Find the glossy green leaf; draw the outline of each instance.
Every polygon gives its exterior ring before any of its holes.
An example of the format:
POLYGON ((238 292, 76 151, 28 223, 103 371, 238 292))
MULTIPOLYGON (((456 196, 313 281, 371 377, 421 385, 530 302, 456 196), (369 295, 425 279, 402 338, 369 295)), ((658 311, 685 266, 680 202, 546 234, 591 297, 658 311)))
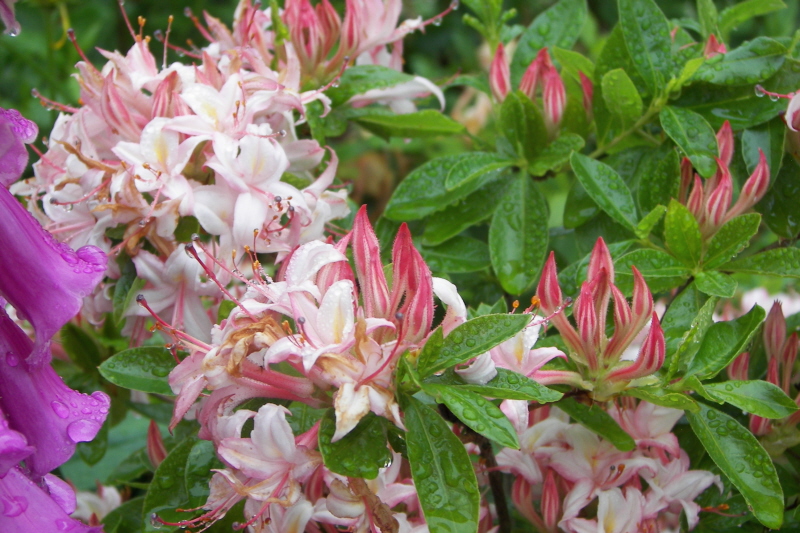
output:
POLYGON ((637 387, 625 390, 623 394, 627 396, 631 396, 647 402, 669 408, 695 412, 699 412, 699 404, 688 395, 680 392, 669 392, 660 387, 656 386, 654 387, 637 387))
POLYGON ((787 128, 781 117, 777 117, 761 125, 744 130, 741 137, 742 155, 749 173, 753 172, 759 162, 759 149, 763 151, 770 170, 770 176, 774 179, 778 175, 785 151, 784 144, 787 128))
POLYGON ((497 375, 484 385, 475 384, 464 382, 460 387, 490 398, 525 400, 546 403, 558 401, 563 397, 562 393, 546 387, 527 377, 507 369, 497 368, 497 375))
POLYGON ((633 287, 632 266, 636 266, 644 277, 653 293, 657 293, 680 285, 689 275, 687 268, 672 256, 662 251, 650 249, 639 249, 626 254, 615 261, 616 282, 618 286, 624 293, 629 294, 633 287))
POLYGON ((792 159, 788 159, 782 166, 777 176, 771 172, 771 188, 756 207, 763 217, 765 224, 774 232, 782 237, 792 239, 800 233, 800 214, 796 208, 800 203, 800 166, 792 159))
POLYGON ((69 355, 70 359, 80 367, 85 372, 90 373, 94 373, 97 367, 101 362, 101 356, 99 347, 93 337, 83 329, 72 323, 67 323, 62 328, 60 332, 60 339, 65 352, 69 355))
POLYGON ((466 236, 457 236, 440 245, 433 247, 423 247, 420 251, 429 268, 434 272, 462 273, 478 271, 490 267, 490 257, 488 245, 482 241, 466 236))
POLYGON ((776 40, 765 37, 758 37, 752 41, 746 43, 728 52, 717 61, 709 60, 695 74, 696 79, 716 85, 738 85, 758 83, 765 80, 775 74, 785 61, 786 48, 776 40))
POLYGON ((483 316, 470 320, 452 330, 444 339, 438 354, 426 352, 425 347, 421 353, 418 364, 418 370, 423 378, 432 374, 468 360, 485 352, 517 334, 530 322, 530 316, 519 314, 498 314, 483 316))
POLYGON ((515 449, 520 449, 516 431, 511 423, 499 408, 478 394, 456 386, 428 383, 423 385, 423 390, 439 402, 444 404, 458 419, 474 431, 503 446, 515 449))
POLYGON ((495 209, 489 231, 489 249, 492 266, 503 289, 510 294, 521 294, 535 281, 546 257, 549 233, 547 204, 537 185, 526 175, 520 175, 511 183, 495 209))
POLYGON ((292 415, 285 417, 295 435, 299 435, 311 429, 315 423, 323 417, 326 411, 325 409, 312 408, 306 404, 295 401, 288 407, 292 415))
POLYGON ((462 443, 453 433, 449 425, 432 409, 413 397, 406 397, 404 402, 405 424, 407 428, 406 443, 412 476, 427 525, 431 533, 467 533, 477 531, 480 495, 471 461, 462 443))
POLYGON ((733 218, 725 223, 712 238, 704 255, 703 264, 705 268, 709 269, 718 267, 733 258, 746 247, 752 237, 757 233, 761 218, 757 213, 750 213, 733 218))
MULTIPOLYGON (((683 310, 690 310, 699 306, 699 310, 685 317, 672 319, 672 332, 685 324, 688 318, 690 323, 678 343, 674 343, 667 339, 667 347, 676 346, 677 349, 672 356, 672 351, 668 351, 665 363, 668 369, 667 378, 670 379, 689 364, 697 353, 708 330, 713 323, 713 314, 719 299, 715 297, 708 298, 700 307, 700 300, 702 296, 693 283, 686 290, 692 289, 693 294, 683 301, 681 306, 674 312, 679 313, 683 310)), ((665 327, 665 336, 668 331, 665 327)))
POLYGON ((496 153, 482 152, 467 152, 449 171, 445 179, 445 187, 449 190, 453 190, 459 187, 467 184, 485 174, 512 166, 514 162, 496 153))
POLYGON ((723 32, 727 32, 744 22, 752 18, 785 8, 786 6, 782 0, 746 0, 723 10, 720 14, 719 22, 720 28, 723 32))
POLYGON ((717 322, 710 326, 704 337, 696 354, 689 364, 686 375, 696 375, 700 380, 709 379, 715 376, 732 362, 734 358, 744 351, 751 340, 760 327, 766 315, 764 309, 755 304, 748 313, 734 320, 717 322))
POLYGON ((168 350, 158 347, 137 347, 120 352, 103 362, 99 368, 101 375, 116 385, 133 390, 168 395, 173 395, 168 382, 168 375, 177 364, 168 350))
POLYGON ((756 274, 773 275, 794 278, 800 278, 800 249, 796 248, 778 248, 769 250, 728 263, 720 267, 721 270, 756 274))
POLYGON ((687 413, 687 417, 693 430, 715 463, 744 497, 753 513, 760 522, 771 529, 779 529, 782 523, 784 506, 783 494, 776 471, 771 459, 755 437, 735 420, 723 412, 700 403, 700 413, 687 413))
POLYGON ((568 194, 564 208, 563 223, 565 228, 571 229, 579 227, 593 218, 600 212, 600 208, 588 194, 580 181, 575 180, 572 185, 568 194))
POLYGON ((144 523, 142 513, 145 499, 144 495, 131 499, 123 503, 108 513, 102 520, 103 526, 104 533, 140 533, 144 528, 144 523))
POLYGON ((143 507, 143 519, 145 523, 144 531, 148 533, 158 531, 175 531, 179 528, 172 526, 165 526, 152 522, 151 517, 154 513, 164 521, 173 523, 193 518, 191 513, 176 511, 181 508, 189 508, 189 495, 185 483, 185 470, 190 453, 199 440, 193 437, 185 440, 173 449, 161 463, 156 470, 146 495, 143 507))
POLYGON ((676 150, 665 142, 661 147, 647 152, 642 159, 636 170, 635 179, 637 180, 636 195, 641 212, 651 212, 657 205, 667 206, 671 199, 678 196, 680 184, 680 158, 676 150))
POLYGON ((694 216, 686 207, 673 199, 669 205, 665 220, 665 241, 669 251, 687 267, 692 268, 700 262, 702 250, 702 236, 700 232, 698 223, 694 216))
POLYGON ((702 30, 702 36, 706 39, 710 35, 718 32, 718 20, 719 14, 713 0, 697 0, 697 11, 702 30))
POLYGON ((435 365, 440 356, 444 340, 443 328, 439 326, 429 335, 424 345, 417 358, 417 367, 419 371, 424 377, 433 373, 426 370, 435 365))
POLYGON ((333 87, 327 90, 325 94, 331 99, 333 106, 340 106, 354 96, 361 94, 373 89, 382 89, 413 81, 413 76, 403 73, 391 68, 377 65, 357 65, 346 69, 339 80, 338 87, 333 87))
POLYGON ((696 285, 699 291, 712 296, 717 296, 725 298, 733 297, 737 287, 737 283, 733 278, 726 274, 716 271, 707 271, 698 273, 695 277, 696 285))
POLYGON ((320 421, 318 444, 325 466, 331 471, 345 476, 369 479, 375 479, 379 473, 379 469, 387 467, 390 463, 392 458, 391 453, 387 445, 387 436, 384 418, 369 413, 359 421, 358 425, 342 438, 335 442, 331 442, 336 430, 336 417, 334 409, 329 409, 320 421))
POLYGON ((661 220, 667 212, 667 208, 658 204, 653 210, 642 218, 635 229, 635 233, 639 238, 643 239, 647 237, 661 220))
POLYGON ((470 154, 463 154, 437 158, 427 162, 417 168, 407 175, 394 192, 388 203, 384 215, 388 219, 399 222, 419 219, 443 209, 449 205, 457 202, 490 182, 501 178, 502 172, 489 173, 467 183, 462 187, 448 191, 445 185, 445 179, 452 167, 470 154))
POLYGON ((580 74, 581 72, 588 78, 593 81, 594 77, 595 66, 591 59, 578 52, 558 47, 551 47, 550 50, 556 62, 561 65, 561 69, 562 78, 565 74, 571 77, 576 81, 580 82, 580 74))
POLYGON ((715 132, 704 118, 698 114, 688 109, 666 105, 662 110, 659 115, 662 126, 665 132, 689 158, 696 169, 703 177, 709 178, 716 172, 717 168, 715 160, 718 150, 715 132))
POLYGON ((572 152, 580 150, 585 145, 585 141, 581 136, 574 133, 567 132, 561 134, 558 138, 548 145, 540 152, 536 156, 529 165, 528 170, 529 174, 536 176, 543 176, 548 172, 552 170, 556 171, 565 165, 568 161, 572 152))
POLYGON ((748 413, 770 419, 778 419, 786 417, 798 410, 797 404, 779 387, 771 383, 760 380, 754 380, 742 381, 732 380, 727 382, 704 384, 704 392, 718 401, 728 403, 748 413))
POLYGON ((434 246, 442 243, 454 237, 466 229, 484 221, 492 216, 498 198, 503 196, 513 178, 507 174, 503 178, 488 184, 474 192, 462 200, 430 215, 427 219, 422 237, 422 244, 426 246, 434 246))
POLYGON ((578 153, 574 152, 570 159, 572 167, 576 176, 590 197, 596 202, 598 206, 617 222, 633 230, 638 223, 638 217, 631 193, 627 186, 617 172, 607 165, 603 163, 578 153))
POLYGON ((88 465, 93 466, 103 459, 106 454, 108 447, 108 431, 109 423, 107 422, 102 425, 100 430, 92 440, 87 442, 79 442, 76 447, 76 451, 83 461, 88 465))
POLYGON ((125 313, 145 285, 146 280, 137 277, 134 263, 129 259, 120 265, 121 277, 114 286, 113 303, 113 314, 114 322, 119 325, 123 322, 125 313))
POLYGON ((523 157, 529 161, 534 161, 536 156, 546 144, 549 136, 542 114, 529 98, 519 91, 509 93, 500 108, 500 117, 499 124, 501 132, 508 140, 514 151, 519 157, 523 157))
POLYGON ((786 103, 779 101, 775 102, 768 98, 757 98, 752 86, 717 86, 702 82, 698 82, 684 89, 680 98, 672 102, 676 106, 691 110, 699 114, 708 121, 712 128, 719 129, 725 120, 729 120, 734 131, 753 127, 768 121, 786 109, 786 103))
POLYGON ((571 49, 578 39, 587 17, 587 9, 586 0, 561 0, 537 16, 521 36, 510 65, 513 86, 518 84, 524 72, 535 58, 539 50, 545 47, 559 47, 565 49, 571 49))
POLYGON ((212 475, 212 469, 220 469, 225 467, 217 457, 214 443, 210 441, 200 440, 193 445, 186 459, 186 464, 184 474, 184 480, 190 508, 197 508, 205 504, 210 493, 209 482, 212 475))
POLYGON ((376 113, 359 115, 354 121, 371 132, 385 139, 392 137, 411 138, 420 138, 461 133, 465 130, 463 125, 438 111, 429 109, 407 114, 394 114, 376 113))
POLYGON ((619 23, 632 60, 648 87, 654 93, 660 91, 670 77, 672 66, 670 27, 666 18, 654 0, 618 0, 619 23))
MULTIPOLYGON (((624 69, 639 91, 643 99, 649 96, 651 92, 633 61, 624 37, 621 25, 616 24, 606 40, 595 66, 594 80, 601 80, 605 73, 618 68, 624 69)), ((597 111, 597 104, 604 104, 604 100, 598 97, 597 91, 602 89, 601 84, 595 84, 595 115, 597 111)))
POLYGON ((666 355, 665 368, 669 368, 669 359, 675 353, 691 326, 693 321, 706 301, 707 297, 698 291, 693 283, 676 295, 669 305, 661 320, 661 326, 664 332, 666 347, 666 355))
POLYGON ((572 398, 565 398, 557 403, 557 406, 565 412, 578 423, 612 443, 618 449, 622 451, 630 451, 636 448, 636 444, 633 438, 625 432, 613 418, 604 410, 599 406, 589 406, 581 403, 572 398))
POLYGON ((602 95, 611 114, 616 116, 621 122, 623 128, 628 128, 634 124, 642 115, 643 111, 643 104, 642 99, 637 89, 632 81, 623 69, 615 69, 606 73, 602 79, 602 95))

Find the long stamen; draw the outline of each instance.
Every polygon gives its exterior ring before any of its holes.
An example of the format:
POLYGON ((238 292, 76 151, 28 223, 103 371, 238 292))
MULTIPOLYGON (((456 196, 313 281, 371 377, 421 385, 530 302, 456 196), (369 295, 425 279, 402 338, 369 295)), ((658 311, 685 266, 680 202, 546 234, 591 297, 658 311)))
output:
POLYGON ((190 243, 185 246, 185 250, 194 257, 209 277, 231 301, 233 301, 249 318, 255 322, 256 318, 231 294, 217 278, 214 273, 199 256, 192 243, 190 243))
POLYGON ((165 331, 176 339, 181 341, 183 344, 195 349, 206 352, 211 350, 211 346, 175 328, 160 317, 148 304, 143 294, 139 294, 136 298, 137 303, 148 311, 156 321, 156 328, 165 331))
POLYGON ((197 29, 206 40, 213 43, 215 40, 213 36, 209 32, 201 23, 198 17, 194 15, 190 7, 184 7, 184 15, 191 20, 197 29))
POLYGON ((51 109, 55 109, 63 112, 70 113, 77 113, 79 109, 54 101, 43 96, 35 88, 31 90, 32 96, 40 100, 40 103, 45 107, 51 109))

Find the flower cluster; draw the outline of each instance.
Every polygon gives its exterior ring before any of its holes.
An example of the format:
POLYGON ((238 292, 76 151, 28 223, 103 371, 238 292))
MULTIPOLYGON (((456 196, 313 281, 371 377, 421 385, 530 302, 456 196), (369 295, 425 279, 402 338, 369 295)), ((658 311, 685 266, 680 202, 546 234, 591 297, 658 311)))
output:
POLYGON ((575 328, 561 311, 564 301, 558 281, 554 256, 552 252, 545 265, 537 291, 543 311, 550 316, 551 323, 557 328, 570 351, 569 358, 576 366, 576 370, 550 370, 551 382, 568 383, 591 390, 594 398, 602 401, 628 387, 631 381, 649 376, 661 368, 665 355, 665 343, 664 334, 654 310, 652 295, 643 277, 636 268, 632 266, 633 284, 632 306, 614 283, 614 267, 612 258, 603 239, 599 237, 592 251, 586 280, 581 287, 580 294, 574 306, 575 328), (634 360, 629 360, 626 350, 648 323, 650 328, 638 354, 634 354, 634 360), (605 324, 612 299, 613 303, 614 334, 609 338, 605 324))
POLYGON ((510 415, 519 433, 520 450, 505 449, 498 454, 497 461, 502 470, 516 475, 511 496, 517 509, 541 532, 588 533, 592 532, 621 533, 636 531, 680 531, 680 511, 684 512, 690 530, 697 524, 700 507, 693 500, 713 483, 723 490, 720 478, 707 471, 690 470, 688 456, 680 447, 671 429, 684 412, 626 398, 607 411, 636 442, 636 448, 631 451, 621 451, 581 425, 568 423, 568 417, 555 407, 544 406, 532 412, 529 418, 527 410, 510 415), (589 513, 588 506, 597 501, 596 513, 589 513))
MULTIPOLYGON (((109 410, 110 398, 102 392, 83 394, 68 387, 50 365, 50 343, 54 334, 79 311, 83 297, 94 289, 106 270, 106 255, 92 245, 75 250, 54 240, 24 208, 4 186, 0 187, 0 346, 0 496, 0 526, 6 532, 54 531, 97 532, 100 528, 88 527, 68 516, 76 509, 76 496, 68 483, 49 473, 71 458, 77 443, 91 441, 100 429, 109 410), (29 322, 35 339, 31 339, 14 318, 29 322)), ((36 127, 15 112, 0 109, 0 132, 4 150, 0 151, 0 168, 18 171, 17 178, 27 162, 27 153, 21 143, 36 135, 36 127)))

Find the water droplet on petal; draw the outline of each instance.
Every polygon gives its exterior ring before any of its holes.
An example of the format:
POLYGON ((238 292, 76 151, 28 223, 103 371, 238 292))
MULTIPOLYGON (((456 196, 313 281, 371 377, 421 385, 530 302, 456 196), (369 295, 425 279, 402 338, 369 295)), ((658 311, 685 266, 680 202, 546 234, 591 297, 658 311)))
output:
POLYGON ((66 419, 69 415, 69 408, 63 403, 59 401, 53 400, 50 405, 56 415, 62 419, 66 419))
POLYGON ((100 429, 101 425, 97 421, 89 420, 77 420, 71 423, 67 428, 67 433, 70 439, 74 442, 87 442, 92 440, 100 429))

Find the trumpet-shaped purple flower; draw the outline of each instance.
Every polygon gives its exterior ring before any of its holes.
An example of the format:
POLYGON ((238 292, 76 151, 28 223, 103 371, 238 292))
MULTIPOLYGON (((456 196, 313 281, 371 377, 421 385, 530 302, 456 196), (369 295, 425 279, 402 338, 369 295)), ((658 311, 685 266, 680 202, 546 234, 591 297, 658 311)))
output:
MULTIPOLYGON (((24 145, 34 141, 38 133, 38 128, 35 123, 21 116, 17 110, 5 110, 0 107, 0 185, 7 186, 17 180, 23 172, 28 162, 28 152, 24 145)), ((14 22, 12 9, 11 13, 11 26, 5 16, 5 12, 8 8, 5 0, 0 0, 0 16, 6 24, 7 28, 11 29, 14 22)))

